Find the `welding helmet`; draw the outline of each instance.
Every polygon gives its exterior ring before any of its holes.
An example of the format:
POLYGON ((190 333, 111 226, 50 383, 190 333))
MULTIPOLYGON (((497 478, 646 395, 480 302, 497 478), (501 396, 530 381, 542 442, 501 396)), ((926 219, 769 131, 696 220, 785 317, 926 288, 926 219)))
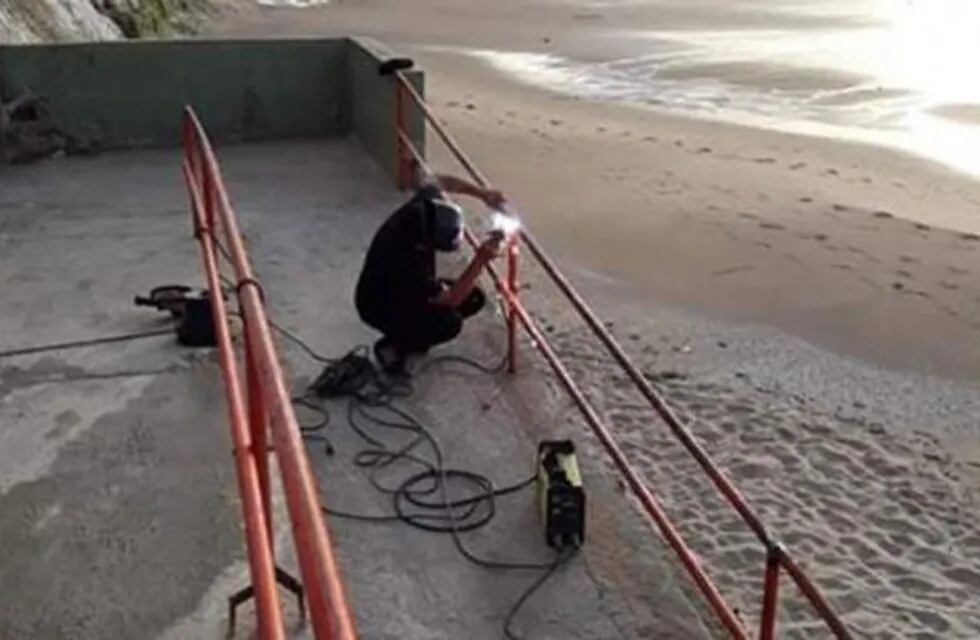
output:
POLYGON ((449 252, 456 251, 460 246, 462 239, 464 226, 463 213, 462 209, 456 204, 440 198, 433 198, 426 201, 425 211, 427 240, 436 251, 449 252))

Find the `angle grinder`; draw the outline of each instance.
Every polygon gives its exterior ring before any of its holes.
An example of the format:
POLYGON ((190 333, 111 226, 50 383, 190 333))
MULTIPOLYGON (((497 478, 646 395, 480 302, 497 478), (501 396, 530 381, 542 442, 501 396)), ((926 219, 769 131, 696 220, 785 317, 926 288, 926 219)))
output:
POLYGON ((190 347, 213 347, 217 344, 216 339, 212 306, 207 291, 183 285, 170 285, 157 286, 151 290, 148 296, 135 296, 134 305, 150 307, 171 313, 178 342, 182 345, 190 347))

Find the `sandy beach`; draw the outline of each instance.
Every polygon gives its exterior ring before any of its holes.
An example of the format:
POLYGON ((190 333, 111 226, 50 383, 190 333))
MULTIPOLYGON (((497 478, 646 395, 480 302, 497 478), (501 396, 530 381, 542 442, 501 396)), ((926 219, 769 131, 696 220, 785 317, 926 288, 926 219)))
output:
MULTIPOLYGON (((233 6, 208 31, 221 37, 358 33, 374 36, 413 56, 428 73, 427 93, 437 112, 607 317, 670 400, 691 420, 692 428, 816 578, 861 638, 976 638, 980 632, 980 540, 973 525, 980 514, 980 434, 975 417, 980 406, 980 297, 973 282, 980 270, 980 184, 965 165, 957 168, 911 149, 862 143, 858 134, 843 139, 673 111, 664 106, 582 96, 520 74, 515 60, 488 50, 609 62, 637 43, 627 30, 774 29, 800 24, 800 15, 717 2, 595 3, 348 0, 323 7, 296 10, 233 6)), ((532 272, 527 273, 529 305, 550 318, 552 333, 659 494, 748 619, 757 616, 762 553, 716 500, 669 435, 622 386, 617 374, 532 272)), ((847 74, 826 71, 776 75, 768 81, 793 89, 849 87, 847 74)), ((824 637, 800 602, 789 602, 782 621, 786 637, 824 637)), ((854 23, 854 16, 830 11, 811 15, 803 25, 814 30, 854 23)), ((967 124, 976 118, 976 106, 935 105, 935 114, 967 124)), ((695 72, 756 78, 756 68, 724 64, 695 72)), ((453 167, 436 144, 429 148, 440 170, 453 167)))

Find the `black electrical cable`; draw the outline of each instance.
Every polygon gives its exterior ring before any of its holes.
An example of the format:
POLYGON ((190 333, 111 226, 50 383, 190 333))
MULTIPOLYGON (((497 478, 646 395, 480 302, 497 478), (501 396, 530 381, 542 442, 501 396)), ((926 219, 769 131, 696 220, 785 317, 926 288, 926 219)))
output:
POLYGON ((521 609, 526 603, 555 573, 560 567, 571 560, 577 554, 577 548, 570 549, 559 552, 554 561, 548 569, 538 577, 536 581, 529 586, 511 608, 506 617, 503 628, 505 636, 509 640, 523 640, 512 629, 513 622, 521 609))
POLYGON ((299 347, 312 359, 318 362, 329 365, 334 363, 335 359, 323 356, 319 354, 308 345, 297 335, 293 332, 278 324, 270 318, 268 321, 271 326, 285 338, 299 347))
MULTIPOLYGON (((342 374, 328 376, 329 366, 306 395, 296 399, 298 405, 312 410, 319 396, 348 398, 348 426, 369 446, 355 454, 353 461, 356 466, 367 469, 369 482, 379 492, 392 497, 392 514, 355 513, 333 507, 322 507, 325 513, 335 517, 370 523, 402 523, 425 531, 450 535, 458 551, 470 562, 487 569, 515 569, 544 571, 520 596, 506 616, 503 631, 508 640, 520 640, 511 627, 523 606, 559 569, 576 555, 577 547, 560 550, 552 562, 522 562, 491 560, 476 555, 464 544, 461 534, 485 527, 496 514, 495 498, 518 492, 534 483, 536 475, 500 489, 487 477, 467 470, 446 468, 444 454, 436 438, 426 426, 406 411, 394 405, 392 400, 410 395, 412 389, 383 376, 367 358, 367 348, 362 345, 340 360, 318 356, 317 361, 330 361, 334 367, 347 361, 348 375, 361 382, 352 388, 342 374), (393 487, 386 486, 378 479, 377 474, 398 463, 418 465, 422 469, 393 487), (373 428, 405 433, 413 437, 394 449, 368 430, 373 428), (453 482, 470 486, 468 497, 451 499, 448 486, 453 482), (428 444, 433 460, 414 452, 423 444, 428 444), (321 381, 328 377, 335 387, 324 388, 321 381)), ((500 372, 507 361, 492 367, 459 355, 439 355, 430 359, 414 371, 415 375, 441 364, 461 364, 489 374, 500 372)), ((304 343, 300 347, 308 353, 314 350, 304 343)))
POLYGON ((112 336, 58 343, 11 349, 0 352, 0 359, 18 356, 29 355, 46 352, 81 348, 106 344, 130 341, 173 334, 173 328, 167 328, 112 336))
MULTIPOLYGON (((304 395, 292 398, 294 404, 320 415, 315 423, 299 426, 304 439, 326 442, 325 455, 335 454, 330 441, 322 433, 330 423, 330 414, 319 401, 324 397, 348 397, 348 426, 370 446, 354 455, 353 464, 368 469, 369 481, 376 490, 392 497, 393 514, 372 514, 354 513, 331 507, 322 507, 324 513, 341 518, 370 523, 403 523, 425 531, 450 535, 458 551, 470 562, 488 569, 544 570, 512 606, 504 621, 503 631, 508 640, 520 640, 511 627, 523 606, 562 566, 576 556, 579 547, 567 547, 558 551, 552 563, 489 560, 476 555, 464 545, 461 534, 486 526, 496 514, 495 498, 512 494, 534 484, 536 475, 514 484, 497 489, 488 477, 466 470, 446 468, 441 446, 428 428, 406 411, 395 406, 393 400, 409 397, 414 391, 407 379, 395 380, 382 375, 367 358, 368 346, 361 345, 341 359, 320 355, 298 335, 269 319, 270 326, 316 361, 328 365, 304 395), (378 473, 399 462, 407 462, 424 468, 393 487, 386 487, 377 478, 378 473), (408 442, 395 449, 389 449, 383 441, 371 435, 356 419, 358 415, 374 427, 414 434, 408 442), (466 483, 477 490, 469 497, 452 500, 449 494, 450 479, 466 483), (431 460, 413 451, 425 442, 435 458, 431 460), (387 418, 370 410, 390 412, 387 418), (438 497, 430 501, 425 498, 437 493, 438 497)), ((507 364, 506 358, 493 367, 460 355, 442 354, 428 359, 410 373, 415 376, 442 364, 460 364, 489 375, 500 373, 507 364)), ((229 251, 216 240, 219 251, 230 261, 229 251)), ((221 277, 226 286, 233 286, 229 279, 221 277)))

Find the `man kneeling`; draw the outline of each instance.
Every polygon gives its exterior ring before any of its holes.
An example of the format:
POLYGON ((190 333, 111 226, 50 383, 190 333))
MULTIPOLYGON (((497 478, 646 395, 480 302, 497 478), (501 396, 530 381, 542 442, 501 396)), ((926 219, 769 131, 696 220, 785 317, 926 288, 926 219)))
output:
POLYGON ((484 189, 454 176, 435 176, 436 183, 420 187, 410 200, 393 213, 376 233, 368 250, 356 289, 355 304, 362 321, 384 334, 374 347, 375 356, 380 366, 390 374, 405 374, 405 358, 410 354, 425 353, 433 346, 450 341, 460 333, 464 320, 481 310, 487 297, 476 285, 480 272, 499 252, 504 235, 494 233, 478 248, 472 261, 455 281, 437 277, 435 252, 456 252, 462 243, 464 227, 463 211, 444 197, 443 191, 480 198, 490 209, 501 209, 505 200, 499 191, 484 189))

